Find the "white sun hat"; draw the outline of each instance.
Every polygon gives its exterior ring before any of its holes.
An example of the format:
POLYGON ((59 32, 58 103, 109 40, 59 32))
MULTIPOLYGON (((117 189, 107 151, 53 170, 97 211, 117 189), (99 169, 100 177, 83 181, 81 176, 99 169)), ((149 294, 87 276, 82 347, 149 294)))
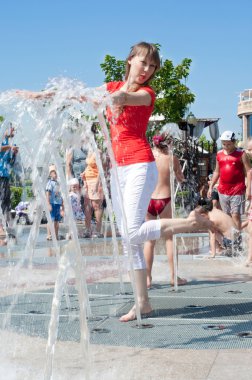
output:
POLYGON ((224 131, 220 137, 220 140, 225 141, 235 141, 236 139, 235 133, 231 131, 224 131))
POLYGON ((77 178, 72 178, 68 181, 68 185, 71 186, 75 185, 79 185, 79 182, 77 178))
POLYGON ((49 165, 49 176, 52 171, 58 172, 56 170, 56 166, 54 164, 50 164, 52 165, 49 165))

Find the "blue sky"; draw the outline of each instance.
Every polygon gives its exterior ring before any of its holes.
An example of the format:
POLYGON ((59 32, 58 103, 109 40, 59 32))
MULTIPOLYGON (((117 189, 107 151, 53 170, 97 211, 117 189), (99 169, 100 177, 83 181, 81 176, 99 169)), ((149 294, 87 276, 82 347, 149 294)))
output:
POLYGON ((230 0, 213 0, 209 1, 199 0, 160 0, 156 2, 147 0, 129 0, 122 2, 112 0, 102 1, 66 0, 45 0, 41 1, 31 0, 10 0, 1 3, 0 24, 0 44, 1 48, 0 69, 0 91, 15 88, 23 88, 37 90, 44 87, 49 78, 63 75, 81 80, 91 87, 99 85, 103 82, 104 76, 100 68, 100 64, 108 53, 119 59, 125 59, 131 45, 142 40, 161 44, 161 53, 164 59, 171 59, 174 64, 179 64, 184 57, 191 58, 192 63, 188 85, 196 95, 196 101, 190 108, 196 117, 221 117, 219 124, 221 131, 228 129, 241 132, 241 122, 236 115, 239 92, 252 87, 251 74, 252 49, 251 44, 251 24, 252 4, 251 0, 236 1, 230 0))

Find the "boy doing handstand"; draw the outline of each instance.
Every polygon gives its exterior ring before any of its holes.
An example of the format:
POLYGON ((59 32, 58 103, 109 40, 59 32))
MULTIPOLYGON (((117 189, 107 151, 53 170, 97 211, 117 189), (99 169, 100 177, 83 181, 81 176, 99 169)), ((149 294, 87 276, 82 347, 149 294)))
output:
POLYGON ((232 217, 225 213, 221 210, 214 207, 212 200, 205 198, 201 198, 198 202, 198 210, 201 214, 206 215, 213 224, 216 232, 209 231, 210 237, 210 244, 211 256, 213 259, 216 255, 216 241, 222 247, 229 249, 233 247, 235 248, 239 243, 240 235, 232 218, 232 217))

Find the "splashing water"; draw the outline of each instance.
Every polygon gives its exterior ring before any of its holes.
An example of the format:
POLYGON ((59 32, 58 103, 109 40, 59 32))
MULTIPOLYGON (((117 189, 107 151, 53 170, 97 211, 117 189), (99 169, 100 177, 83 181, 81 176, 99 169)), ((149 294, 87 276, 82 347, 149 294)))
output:
MULTIPOLYGON (((23 256, 17 264, 9 269, 9 284, 13 283, 18 274, 19 269, 28 261, 30 267, 32 267, 32 261, 38 236, 39 226, 43 210, 45 210, 50 229, 58 263, 58 273, 55 285, 51 316, 46 353, 46 363, 44 379, 52 379, 53 365, 53 359, 58 330, 60 304, 63 292, 65 292, 67 303, 70 304, 66 284, 69 268, 73 268, 76 274, 76 283, 78 291, 80 310, 80 320, 81 342, 85 374, 85 378, 89 380, 89 352, 88 354, 89 336, 87 324, 87 319, 92 317, 88 298, 88 294, 85 276, 85 264, 83 260, 77 232, 77 228, 73 218, 69 201, 66 179, 62 167, 62 157, 69 146, 80 147, 84 141, 95 151, 99 169, 102 174, 102 165, 91 130, 93 123, 98 120, 104 131, 106 125, 103 115, 103 111, 110 102, 108 94, 104 87, 97 89, 87 88, 82 82, 67 78, 54 78, 49 81, 44 91, 54 96, 30 100, 24 93, 20 93, 15 90, 0 93, 0 113, 7 121, 11 121, 16 127, 16 133, 15 140, 20 152, 23 173, 30 170, 34 196, 36 200, 36 212, 34 221, 27 240, 23 256), (72 240, 64 246, 63 255, 55 235, 53 225, 47 205, 44 188, 48 174, 48 167, 52 161, 56 165, 65 207, 65 221, 68 226, 72 240), (79 100, 82 95, 88 100, 80 104, 79 100)), ((114 245, 114 256, 117 262, 122 294, 124 292, 114 225, 112 222, 113 218, 113 210, 106 186, 106 182, 103 173, 102 182, 106 198, 109 217, 111 222, 114 245)), ((4 328, 9 326, 11 313, 18 300, 18 292, 10 304, 4 320, 4 328)), ((138 323, 140 324, 141 320, 135 285, 133 284, 138 323)), ((3 136, 8 124, 4 122, 1 127, 1 135, 3 136)), ((116 164, 111 156, 112 168, 116 164)), ((132 259, 130 254, 131 267, 133 273, 132 259)), ((125 230, 127 230, 125 219, 125 230)))

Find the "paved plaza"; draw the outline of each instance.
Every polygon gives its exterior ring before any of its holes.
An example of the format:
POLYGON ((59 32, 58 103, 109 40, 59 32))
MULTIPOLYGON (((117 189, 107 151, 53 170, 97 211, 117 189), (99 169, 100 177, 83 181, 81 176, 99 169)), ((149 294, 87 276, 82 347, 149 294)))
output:
MULTIPOLYGON (((76 283, 75 272, 70 268, 67 275, 59 310, 59 325, 54 357, 53 379, 91 379, 112 380, 117 379, 138 380, 142 379, 159 380, 242 380, 251 379, 252 361, 252 267, 244 267, 244 257, 234 258, 219 256, 215 259, 209 259, 208 246, 208 239, 201 238, 201 242, 197 241, 184 244, 188 249, 183 251, 179 249, 179 276, 187 278, 188 284, 175 291, 169 284, 169 272, 163 244, 159 243, 153 269, 153 287, 148 291, 154 311, 148 318, 142 318, 140 327, 135 320, 126 324, 119 322, 118 317, 129 310, 134 300, 127 273, 122 273, 123 284, 119 278, 117 264, 112 255, 113 250, 111 239, 81 239, 81 249, 85 262, 85 275, 89 297, 90 314, 87 323, 89 334, 89 355, 83 359, 80 343, 79 301, 76 283)), ((43 243, 43 235, 32 257, 21 262, 23 243, 13 246, 0 260, 0 285, 1 349, 0 379, 44 379, 45 353, 55 284, 57 280, 58 266, 52 243, 43 243)))

